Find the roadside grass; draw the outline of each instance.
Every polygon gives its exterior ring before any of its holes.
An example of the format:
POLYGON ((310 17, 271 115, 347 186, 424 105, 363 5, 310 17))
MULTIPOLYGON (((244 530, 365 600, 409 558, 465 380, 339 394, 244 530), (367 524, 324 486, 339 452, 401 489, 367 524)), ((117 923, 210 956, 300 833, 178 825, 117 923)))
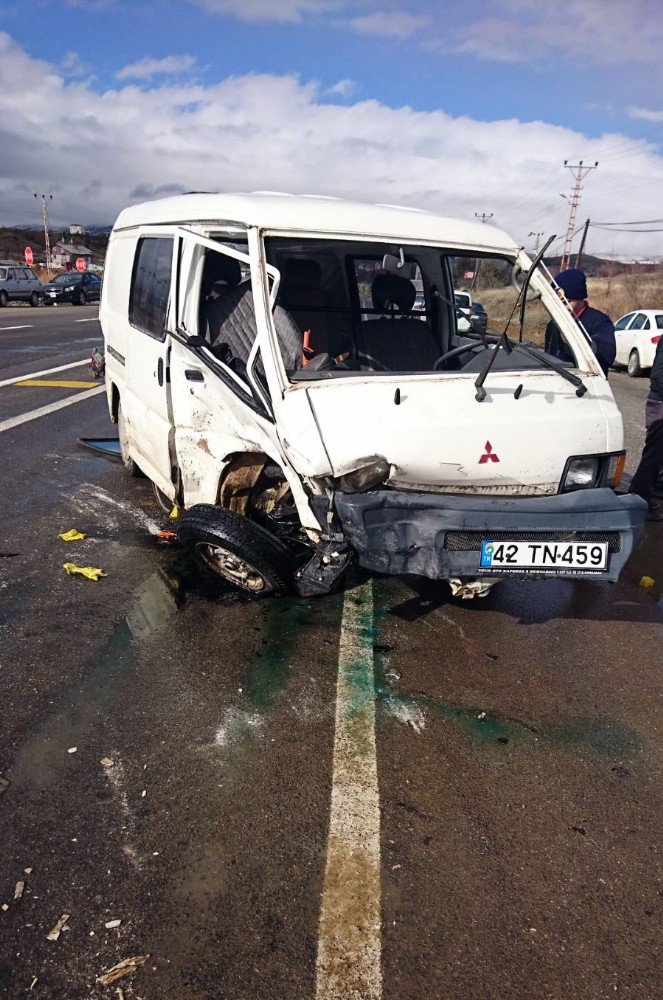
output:
MULTIPOLYGON (((626 313, 639 309, 655 308, 663 310, 663 276, 659 274, 640 274, 632 273, 606 277, 588 278, 588 300, 591 306, 607 313, 614 322, 626 313)), ((493 289, 477 289, 472 295, 483 303, 488 315, 488 327, 491 332, 500 332, 504 329, 515 303, 517 293, 511 286, 493 289)), ((549 316, 539 301, 528 302, 525 316, 524 337, 543 346, 545 330, 549 316)), ((509 331, 511 335, 517 333, 519 318, 518 311, 512 319, 509 331)))

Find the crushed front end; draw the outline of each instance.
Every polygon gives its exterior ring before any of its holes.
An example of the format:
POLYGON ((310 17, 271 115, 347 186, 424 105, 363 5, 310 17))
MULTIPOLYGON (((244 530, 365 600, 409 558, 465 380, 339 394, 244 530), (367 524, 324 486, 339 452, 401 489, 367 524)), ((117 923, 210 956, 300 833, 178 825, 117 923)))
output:
POLYGON ((376 572, 398 575, 416 574, 433 579, 460 580, 512 576, 523 578, 559 577, 564 578, 590 577, 615 583, 644 526, 648 508, 638 496, 616 494, 611 488, 601 488, 541 497, 508 497, 462 496, 384 489, 352 494, 336 492, 334 502, 346 538, 358 556, 361 566, 376 572))

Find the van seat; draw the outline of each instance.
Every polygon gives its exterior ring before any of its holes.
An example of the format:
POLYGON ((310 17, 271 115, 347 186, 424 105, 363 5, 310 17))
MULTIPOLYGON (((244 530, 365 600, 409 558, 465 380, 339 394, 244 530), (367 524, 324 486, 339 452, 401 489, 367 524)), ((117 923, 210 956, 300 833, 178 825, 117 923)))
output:
POLYGON ((427 321, 409 316, 416 297, 415 285, 409 280, 397 275, 383 273, 376 276, 372 285, 373 309, 388 312, 388 316, 364 320, 357 326, 356 343, 359 359, 370 365, 369 359, 373 359, 386 370, 407 372, 432 371, 434 364, 441 352, 427 321))

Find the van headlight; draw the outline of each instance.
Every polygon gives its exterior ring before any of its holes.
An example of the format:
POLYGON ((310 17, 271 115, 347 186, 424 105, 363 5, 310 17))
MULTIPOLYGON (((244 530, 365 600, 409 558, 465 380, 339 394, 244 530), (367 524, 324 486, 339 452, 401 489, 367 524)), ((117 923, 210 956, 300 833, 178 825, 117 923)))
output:
POLYGON ((384 483, 388 479, 391 469, 390 463, 383 456, 373 456, 368 462, 357 469, 335 479, 334 484, 342 493, 357 493, 366 491, 384 483))
POLYGON ((620 483, 625 461, 625 452, 588 456, 581 456, 570 458, 567 462, 560 488, 560 493, 566 493, 579 490, 601 487, 615 488, 620 483))

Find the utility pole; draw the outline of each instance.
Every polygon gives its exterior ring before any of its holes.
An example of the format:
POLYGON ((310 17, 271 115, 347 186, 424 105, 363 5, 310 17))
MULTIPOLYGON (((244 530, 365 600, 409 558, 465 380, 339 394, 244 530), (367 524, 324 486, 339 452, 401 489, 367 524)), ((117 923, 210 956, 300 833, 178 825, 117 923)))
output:
POLYGON ((42 219, 44 231, 46 258, 46 266, 49 271, 51 268, 51 256, 49 230, 49 225, 47 204, 47 200, 52 200, 53 196, 43 194, 40 196, 35 192, 34 197, 38 200, 41 196, 42 212, 42 219))
POLYGON ((566 159, 563 166, 570 170, 574 180, 570 201, 568 226, 559 270, 565 270, 569 266, 572 239, 574 234, 575 219, 582 192, 582 181, 591 170, 598 168, 598 161, 591 165, 584 165, 582 159, 576 164, 570 164, 566 159))
MULTIPOLYGON (((480 220, 481 223, 486 224, 493 217, 493 213, 479 213, 475 212, 475 217, 480 220)), ((480 259, 476 257, 475 262, 474 275, 472 281, 471 288, 472 292, 475 288, 477 278, 480 264, 480 259)))
POLYGON ((527 237, 535 237, 533 252, 534 256, 536 256, 538 252, 540 244, 540 238, 544 235, 545 231, 530 231, 527 237))
POLYGON ((575 267, 580 268, 582 262, 582 258, 586 240, 590 223, 589 217, 586 221, 584 226, 580 244, 576 258, 575 267))

